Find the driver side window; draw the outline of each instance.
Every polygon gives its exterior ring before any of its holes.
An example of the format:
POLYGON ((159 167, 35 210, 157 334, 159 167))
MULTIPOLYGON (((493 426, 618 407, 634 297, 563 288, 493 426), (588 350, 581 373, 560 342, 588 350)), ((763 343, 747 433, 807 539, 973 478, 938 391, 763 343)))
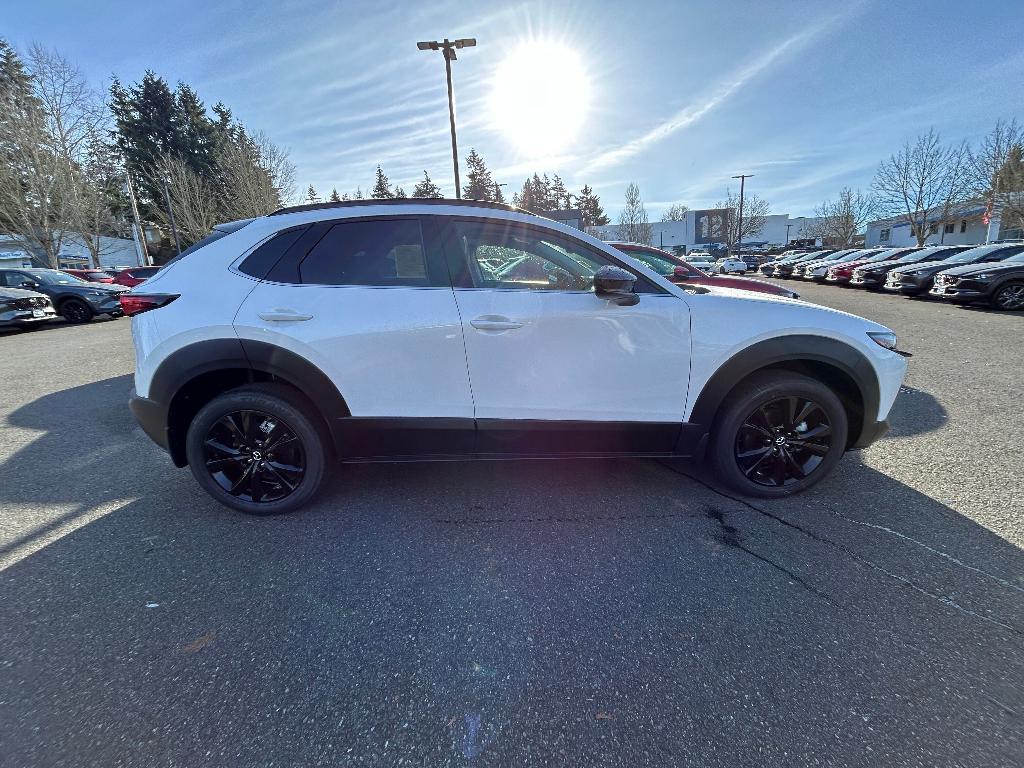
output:
POLYGON ((452 262, 453 275, 462 276, 455 283, 460 287, 503 289, 572 291, 593 291, 593 276, 600 267, 610 262, 588 249, 576 246, 571 241, 541 230, 501 221, 480 222, 456 221, 451 224, 446 239, 446 249, 452 262))

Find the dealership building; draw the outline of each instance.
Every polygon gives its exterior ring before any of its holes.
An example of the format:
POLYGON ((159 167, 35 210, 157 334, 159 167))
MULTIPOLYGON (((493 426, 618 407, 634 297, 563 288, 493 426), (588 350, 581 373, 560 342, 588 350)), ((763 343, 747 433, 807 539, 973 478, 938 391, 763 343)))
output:
MULTIPOLYGON (((688 210, 680 221, 651 222, 652 235, 651 244, 669 250, 684 249, 686 253, 724 242, 722 209, 688 210)), ((787 214, 768 215, 761 231, 744 238, 743 246, 783 246, 791 241, 814 239, 813 228, 820 220, 812 217, 791 217, 787 214)), ((619 240, 617 224, 588 228, 589 233, 605 241, 619 240)))
MULTIPOLYGON (((932 209, 926 215, 928 234, 925 245, 947 244, 952 245, 977 245, 996 240, 1024 237, 1024 230, 1004 225, 998 215, 987 216, 988 206, 983 203, 971 203, 945 214, 939 209, 932 209)), ((871 222, 866 226, 865 247, 894 247, 917 246, 918 241, 906 216, 898 216, 871 222)))

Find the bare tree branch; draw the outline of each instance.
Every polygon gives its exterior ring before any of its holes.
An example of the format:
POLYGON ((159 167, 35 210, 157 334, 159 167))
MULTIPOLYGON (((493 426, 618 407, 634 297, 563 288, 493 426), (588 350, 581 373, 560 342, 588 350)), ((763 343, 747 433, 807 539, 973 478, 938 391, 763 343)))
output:
POLYGON ((823 243, 840 246, 851 246, 855 238, 865 227, 867 223, 876 217, 878 209, 877 200, 870 195, 863 194, 859 189, 855 191, 847 187, 843 187, 835 201, 827 200, 815 209, 815 215, 818 221, 807 229, 807 233, 822 239, 823 243))

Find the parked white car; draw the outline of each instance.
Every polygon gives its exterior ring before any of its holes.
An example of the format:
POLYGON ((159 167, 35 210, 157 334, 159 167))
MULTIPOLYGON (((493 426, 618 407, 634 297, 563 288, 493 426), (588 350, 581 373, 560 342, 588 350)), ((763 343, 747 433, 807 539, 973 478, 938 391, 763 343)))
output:
POLYGON ((723 274, 745 274, 749 267, 746 262, 738 258, 728 257, 724 257, 717 260, 714 265, 713 272, 723 274))
POLYGON ((137 361, 131 408, 145 431, 214 498, 237 510, 261 515, 292 510, 313 498, 332 461, 554 457, 684 456, 707 459, 720 482, 743 494, 779 498, 808 488, 832 471, 846 450, 866 446, 881 435, 907 366, 891 330, 853 315, 766 294, 715 288, 690 293, 606 244, 570 227, 504 206, 473 201, 368 200, 287 208, 265 217, 222 226, 120 300, 131 321, 137 361))

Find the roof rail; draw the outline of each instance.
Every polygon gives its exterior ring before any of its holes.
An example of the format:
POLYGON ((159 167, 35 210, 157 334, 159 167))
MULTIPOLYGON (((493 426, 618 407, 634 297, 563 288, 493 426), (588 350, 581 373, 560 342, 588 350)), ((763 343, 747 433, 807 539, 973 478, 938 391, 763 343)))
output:
POLYGON ((374 199, 365 199, 334 202, 315 203, 284 207, 268 215, 280 215, 300 212, 341 208, 386 205, 438 205, 480 207, 531 214, 531 212, 507 204, 476 200, 437 198, 402 198, 374 199))

